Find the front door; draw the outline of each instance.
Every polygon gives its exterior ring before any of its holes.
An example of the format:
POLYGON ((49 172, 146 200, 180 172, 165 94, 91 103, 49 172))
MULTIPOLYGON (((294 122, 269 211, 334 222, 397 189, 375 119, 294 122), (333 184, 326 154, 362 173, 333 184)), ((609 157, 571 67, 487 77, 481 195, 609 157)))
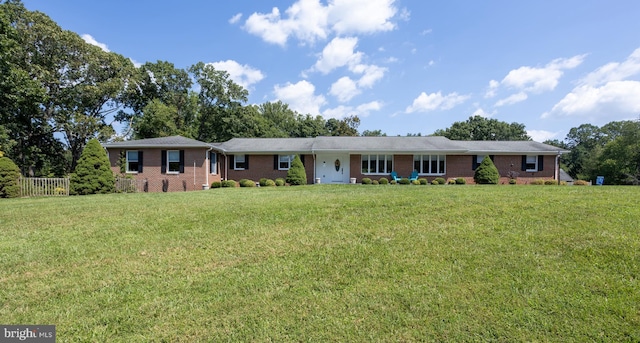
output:
POLYGON ((321 179, 321 183, 349 183, 350 174, 349 163, 349 154, 318 154, 316 157, 316 177, 321 179))

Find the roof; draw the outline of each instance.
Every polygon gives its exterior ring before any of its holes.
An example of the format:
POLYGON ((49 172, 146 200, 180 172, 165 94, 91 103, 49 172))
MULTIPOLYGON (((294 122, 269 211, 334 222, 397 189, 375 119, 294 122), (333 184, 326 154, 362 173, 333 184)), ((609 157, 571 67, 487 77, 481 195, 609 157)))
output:
POLYGON ((103 144, 103 147, 108 148, 164 148, 168 147, 181 148, 212 148, 210 144, 196 140, 180 136, 171 136, 169 137, 164 137, 134 140, 115 142, 107 143, 103 144))
POLYGON ((559 169, 559 177, 560 181, 571 182, 575 181, 574 180, 567 172, 562 169, 559 169))
POLYGON ((366 137, 358 136, 323 136, 312 138, 233 138, 223 143, 207 143, 179 136, 165 137, 107 143, 102 145, 107 148, 210 148, 229 154, 274 154, 297 153, 346 152, 352 153, 427 154, 457 154, 476 155, 506 154, 521 155, 525 154, 538 155, 555 155, 569 152, 554 146, 532 141, 457 141, 438 136, 403 137, 399 136, 366 137))

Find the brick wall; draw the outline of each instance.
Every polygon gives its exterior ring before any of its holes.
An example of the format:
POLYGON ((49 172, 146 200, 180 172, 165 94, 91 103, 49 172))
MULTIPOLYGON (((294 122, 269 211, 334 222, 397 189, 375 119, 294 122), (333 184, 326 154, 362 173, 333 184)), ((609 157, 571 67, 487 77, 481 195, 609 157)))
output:
MULTIPOLYGON (((266 178, 274 180, 277 178, 281 178, 286 179, 288 170, 278 170, 274 163, 274 154, 269 155, 247 155, 249 163, 248 164, 248 168, 243 170, 233 170, 233 156, 231 155, 227 156, 229 167, 226 171, 227 175, 227 179, 238 181, 242 179, 249 179, 257 182, 262 178, 266 178)), ((314 164, 313 155, 300 155, 304 157, 304 165, 308 184, 312 184, 314 181, 314 164)), ((222 177, 225 178, 225 170, 222 169, 222 177)), ((220 154, 220 160, 224 160, 225 156, 220 154)), ((220 163, 221 168, 226 168, 224 163, 220 163)))
MULTIPOLYGON (((184 173, 162 173, 161 163, 162 159, 161 154, 162 149, 129 149, 143 152, 143 168, 142 172, 134 173, 126 173, 127 176, 133 176, 138 182, 139 187, 143 187, 142 191, 155 192, 163 192, 163 182, 168 184, 167 192, 201 190, 203 184, 207 183, 207 177, 206 172, 208 163, 206 157, 207 149, 197 148, 179 149, 184 151, 184 173), (146 186, 139 186, 144 184, 146 181, 146 186)), ((123 149, 108 149, 108 152, 111 168, 115 175, 120 175, 120 167, 118 163, 121 151, 127 151, 123 149)), ((220 181, 220 173, 208 175, 208 183, 210 184, 214 181, 220 181)))

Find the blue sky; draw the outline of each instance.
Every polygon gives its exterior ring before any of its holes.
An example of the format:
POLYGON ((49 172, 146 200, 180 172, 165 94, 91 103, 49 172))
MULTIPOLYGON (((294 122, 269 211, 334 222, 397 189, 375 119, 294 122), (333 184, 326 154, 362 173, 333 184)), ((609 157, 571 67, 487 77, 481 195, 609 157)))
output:
POLYGON ((323 115, 326 119, 357 115, 361 118, 360 130, 381 130, 388 135, 429 134, 476 114, 502 121, 523 123, 534 140, 563 139, 571 128, 587 123, 600 126, 615 120, 639 119, 640 112, 640 1, 595 0, 529 1, 496 0, 478 1, 368 0, 189 1, 174 2, 143 0, 88 1, 84 0, 23 0, 26 8, 46 13, 63 28, 78 33, 87 41, 130 58, 136 64, 166 60, 184 69, 200 61, 228 71, 232 78, 248 90, 252 104, 281 100, 302 114, 323 115))

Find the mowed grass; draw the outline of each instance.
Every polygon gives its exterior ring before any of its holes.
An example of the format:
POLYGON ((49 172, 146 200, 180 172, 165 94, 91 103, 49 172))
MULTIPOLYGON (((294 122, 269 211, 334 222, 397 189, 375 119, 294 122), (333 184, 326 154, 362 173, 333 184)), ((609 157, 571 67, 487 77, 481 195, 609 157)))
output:
POLYGON ((0 324, 56 324, 59 342, 312 341, 316 342, 441 341, 640 342, 640 187, 477 186, 409 186, 315 185, 309 186, 249 189, 243 188, 167 194, 124 194, 60 198, 0 200, 0 324))

